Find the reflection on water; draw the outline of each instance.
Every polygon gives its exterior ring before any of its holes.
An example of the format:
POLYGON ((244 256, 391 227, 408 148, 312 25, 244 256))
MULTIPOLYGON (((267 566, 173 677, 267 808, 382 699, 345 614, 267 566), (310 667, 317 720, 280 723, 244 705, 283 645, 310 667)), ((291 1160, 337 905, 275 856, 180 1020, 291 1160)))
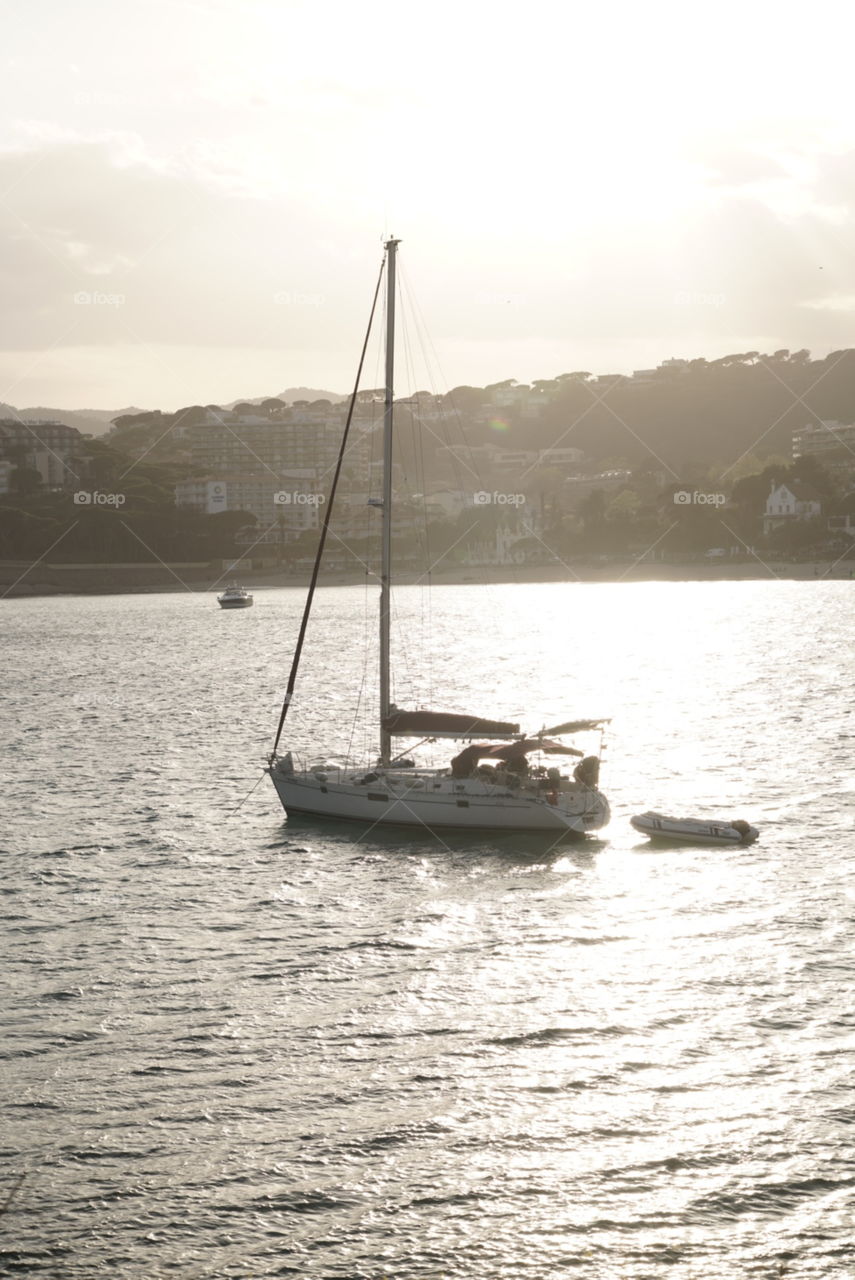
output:
MULTIPOLYGON (((235 813, 264 767, 299 614, 300 592, 258 592, 254 610, 223 614, 207 597, 161 596, 7 601, 4 869, 3 1080, 7 1103, 1 1195, 27 1170, 9 1210, 0 1271, 61 1279, 296 1276, 369 1280, 560 1275, 714 1277, 847 1274, 851 1258, 850 1081, 853 829, 850 583, 755 583, 479 586, 398 593, 395 701, 519 719, 530 729, 572 716, 612 715, 602 780, 615 816, 599 840, 547 848, 539 837, 426 836, 285 820, 267 778, 235 813), (628 815, 646 809, 749 818, 762 830, 749 849, 655 848, 629 827, 628 815)), ((373 677, 361 650, 376 621, 375 595, 347 587, 323 592, 288 732, 305 756, 375 751, 373 677)))

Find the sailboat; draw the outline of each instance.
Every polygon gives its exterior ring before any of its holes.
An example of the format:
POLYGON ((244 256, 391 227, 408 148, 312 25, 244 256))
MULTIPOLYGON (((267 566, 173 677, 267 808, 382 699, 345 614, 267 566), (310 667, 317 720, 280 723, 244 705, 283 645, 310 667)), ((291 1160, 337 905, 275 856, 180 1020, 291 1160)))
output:
POLYGON ((605 826, 610 816, 608 801, 598 788, 599 758, 561 741, 562 737, 593 730, 602 731, 605 720, 574 720, 526 734, 517 723, 457 713, 400 709, 391 702, 392 478, 396 272, 397 239, 384 242, 384 256, 337 462, 327 501, 308 594, 267 772, 287 814, 434 831, 461 829, 477 832, 541 832, 580 838, 605 826), (304 768, 295 763, 293 750, 279 750, 294 689, 372 324, 384 274, 386 306, 382 499, 371 502, 382 510, 379 630, 379 750, 375 759, 361 764, 320 764, 304 768), (445 766, 417 766, 410 753, 444 738, 466 743, 445 766), (568 763, 575 757, 579 759, 571 774, 568 763), (397 751, 398 741, 411 744, 397 751))

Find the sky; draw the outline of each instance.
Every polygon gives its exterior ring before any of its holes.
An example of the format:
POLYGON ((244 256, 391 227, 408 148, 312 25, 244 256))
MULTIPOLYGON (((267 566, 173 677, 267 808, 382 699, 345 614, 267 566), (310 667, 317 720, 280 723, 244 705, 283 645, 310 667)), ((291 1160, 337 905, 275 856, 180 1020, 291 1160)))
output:
POLYGON ((855 13, 840 3, 625 3, 397 3, 284 0, 42 0, 0 0, 4 34, 0 63, 0 402, 68 408, 178 407, 269 395, 298 384, 344 393, 351 386, 385 234, 401 237, 401 271, 435 355, 429 371, 415 369, 398 391, 480 385, 513 377, 524 383, 575 370, 625 373, 673 357, 808 348, 817 356, 854 344, 855 107, 850 77, 855 13))

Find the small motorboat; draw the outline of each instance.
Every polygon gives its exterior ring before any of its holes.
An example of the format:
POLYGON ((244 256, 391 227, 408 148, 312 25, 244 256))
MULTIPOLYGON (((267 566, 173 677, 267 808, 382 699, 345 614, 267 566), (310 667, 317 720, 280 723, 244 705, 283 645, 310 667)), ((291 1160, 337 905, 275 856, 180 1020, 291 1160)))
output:
POLYGON ((713 820, 670 817, 650 811, 643 814, 632 816, 630 822, 635 829, 654 840, 663 840, 688 844, 719 845, 750 845, 759 837, 759 830, 743 820, 713 820))
POLYGON ((221 595, 217 597, 220 607, 226 609, 245 608, 253 606, 253 595, 237 584, 228 584, 221 595))

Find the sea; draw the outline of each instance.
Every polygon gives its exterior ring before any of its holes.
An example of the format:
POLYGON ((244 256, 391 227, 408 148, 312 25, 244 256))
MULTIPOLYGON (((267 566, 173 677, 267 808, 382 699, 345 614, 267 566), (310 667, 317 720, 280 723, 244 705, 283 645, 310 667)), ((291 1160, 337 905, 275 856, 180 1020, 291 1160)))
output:
MULTIPOLYGON (((518 835, 456 836, 287 821, 265 772, 304 599, 299 589, 257 590, 253 609, 221 612, 212 592, 14 599, 2 601, 2 860, 0 1275, 55 1280, 258 1280, 269 1277, 331 1280, 710 1280, 855 1276, 855 1100, 853 1096, 855 861, 855 582, 778 580, 403 586, 395 597, 395 702, 514 719, 531 731, 575 717, 607 717, 601 778, 613 819, 595 838, 569 845, 518 835), (750 848, 655 847, 630 827, 630 815, 644 811, 750 820, 762 834, 750 848)), ((376 585, 321 589, 282 743, 305 761, 376 751, 376 585)))

